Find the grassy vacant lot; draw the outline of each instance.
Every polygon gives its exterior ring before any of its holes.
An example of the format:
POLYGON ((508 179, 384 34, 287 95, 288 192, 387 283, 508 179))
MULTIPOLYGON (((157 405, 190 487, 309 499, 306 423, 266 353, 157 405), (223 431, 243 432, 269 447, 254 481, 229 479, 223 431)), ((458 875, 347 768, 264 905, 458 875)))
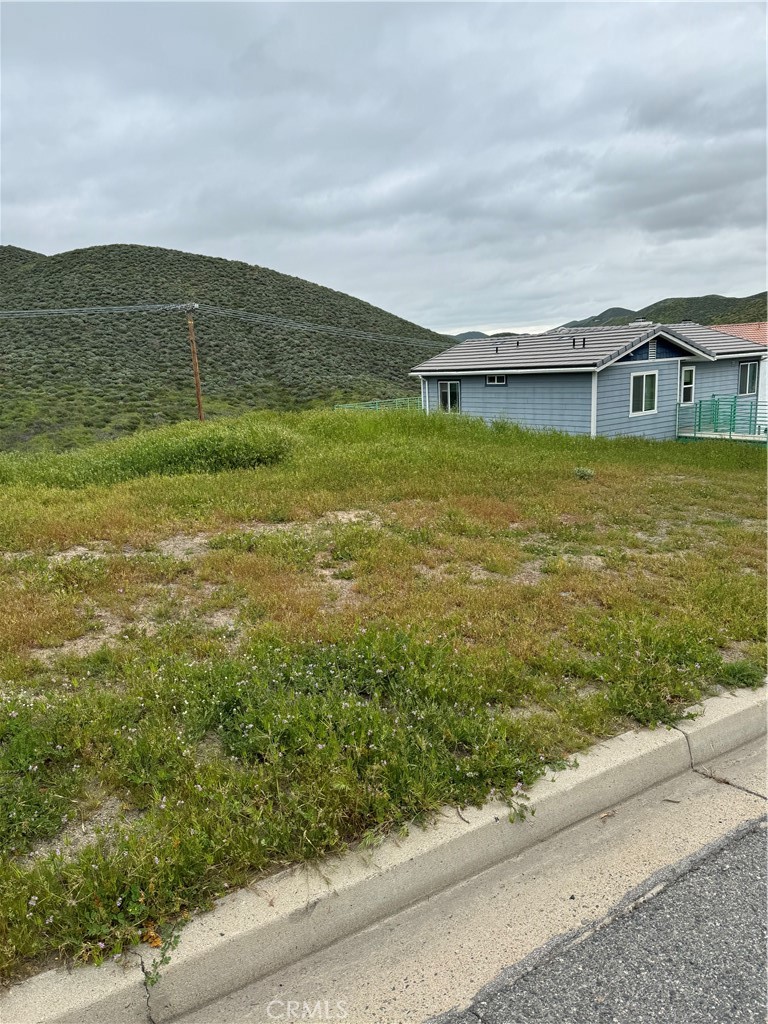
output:
POLYGON ((756 684, 760 680, 764 618, 764 452, 725 442, 679 444, 537 435, 447 416, 310 413, 257 415, 232 426, 240 440, 211 446, 211 466, 266 464, 190 475, 141 475, 163 466, 179 474, 190 448, 146 435, 150 450, 103 448, 60 457, 0 460, 0 743, 2 859, 0 866, 0 964, 8 976, 57 955, 98 961, 130 945, 266 871, 424 820, 445 802, 466 805, 500 793, 516 807, 529 783, 596 739, 633 726, 670 722, 716 685, 756 684))

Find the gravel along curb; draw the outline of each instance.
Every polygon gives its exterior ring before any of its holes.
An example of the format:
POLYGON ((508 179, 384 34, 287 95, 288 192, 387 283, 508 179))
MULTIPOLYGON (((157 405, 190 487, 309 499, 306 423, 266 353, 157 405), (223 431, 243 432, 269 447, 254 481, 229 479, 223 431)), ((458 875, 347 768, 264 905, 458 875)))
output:
POLYGON ((413 830, 404 840, 389 839, 376 849, 323 860, 320 864, 292 868, 221 900, 213 911, 200 916, 183 928, 181 941, 155 987, 145 987, 141 959, 149 969, 154 953, 146 947, 131 955, 128 969, 111 963, 98 968, 49 971, 14 987, 0 999, 0 1021, 9 1024, 162 1024, 234 991, 525 850, 575 823, 601 812, 705 761, 760 737, 766 730, 766 689, 714 697, 693 709, 700 717, 677 727, 626 733, 599 744, 580 756, 576 767, 542 778, 529 791, 535 815, 511 824, 506 805, 492 802, 479 809, 445 809, 435 827, 413 830))

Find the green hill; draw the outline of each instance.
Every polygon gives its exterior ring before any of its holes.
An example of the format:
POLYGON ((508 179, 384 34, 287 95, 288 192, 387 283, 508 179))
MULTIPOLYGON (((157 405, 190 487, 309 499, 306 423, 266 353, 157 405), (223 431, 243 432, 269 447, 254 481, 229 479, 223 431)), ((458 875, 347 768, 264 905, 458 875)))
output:
MULTIPOLYGON (((12 246, 0 246, 0 309, 35 309, 147 303, 198 302, 417 341, 365 341, 249 324, 198 313, 196 327, 206 412, 213 415, 263 408, 287 409, 321 401, 391 397, 416 393, 416 384, 406 376, 412 366, 449 345, 452 341, 343 293, 258 266, 171 250, 133 245, 109 245, 45 256, 12 246)), ((0 447, 58 448, 195 416, 195 401, 185 318, 180 312, 0 321, 0 447)))
POLYGON ((40 260, 48 258, 42 254, 29 250, 9 245, 0 245, 0 268, 3 273, 23 263, 33 260, 40 260))
POLYGON ((509 331, 504 331, 496 332, 490 335, 479 331, 467 331, 454 336, 454 341, 477 340, 475 339, 518 336, 513 332, 509 331))
POLYGON ((716 295, 703 296, 695 298, 671 298, 662 300, 639 311, 643 318, 657 322, 676 323, 685 320, 693 320, 701 324, 732 323, 745 323, 766 320, 766 291, 742 298, 735 298, 716 295))
POLYGON ((703 324, 745 323, 765 320, 767 293, 763 292, 742 298, 713 295, 685 298, 667 298, 636 311, 620 307, 612 307, 595 316, 566 323, 564 327, 577 327, 624 325, 636 319, 646 319, 659 323, 677 323, 687 319, 703 324))
POLYGON ((607 326, 627 323, 636 318, 638 314, 634 311, 623 307, 611 307, 599 314, 581 321, 572 321, 564 325, 566 327, 607 326))

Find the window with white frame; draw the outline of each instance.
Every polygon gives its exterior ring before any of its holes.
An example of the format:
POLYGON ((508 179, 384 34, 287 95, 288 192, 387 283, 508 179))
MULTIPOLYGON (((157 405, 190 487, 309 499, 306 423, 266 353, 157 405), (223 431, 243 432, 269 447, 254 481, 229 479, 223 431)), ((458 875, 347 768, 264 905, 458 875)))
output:
POLYGON ((639 415, 657 412, 657 371, 643 373, 636 373, 631 375, 631 392, 630 415, 639 415))
POLYGON ((739 374, 738 395, 753 395, 757 393, 758 361, 744 362, 739 364, 739 374))
POLYGON ((692 404, 694 401, 695 379, 695 367, 683 367, 681 372, 680 393, 680 404, 692 404))
POLYGON ((486 386, 505 386, 507 382, 507 378, 505 374, 490 374, 486 376, 486 386))
POLYGON ((448 412, 458 412, 460 408, 460 381, 440 381, 438 384, 439 406, 441 410, 448 412))

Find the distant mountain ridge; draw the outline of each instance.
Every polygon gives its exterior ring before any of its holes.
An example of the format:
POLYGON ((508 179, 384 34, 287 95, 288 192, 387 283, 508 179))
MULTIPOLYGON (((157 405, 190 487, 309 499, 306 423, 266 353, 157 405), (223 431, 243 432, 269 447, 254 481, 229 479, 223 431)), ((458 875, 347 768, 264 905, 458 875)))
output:
POLYGON ((519 336, 515 332, 505 331, 496 332, 490 335, 480 331, 471 331, 463 332, 453 336, 455 340, 460 341, 473 340, 494 337, 510 337, 519 336))
MULTIPOLYGON (((667 298, 637 310, 621 307, 611 307, 593 316, 580 320, 572 320, 560 326, 567 328, 575 328, 599 326, 619 326, 626 325, 637 319, 644 319, 659 323, 678 323, 688 319, 703 325, 760 322, 767 320, 768 293, 764 291, 744 298, 712 295, 684 298, 667 298)), ((515 332, 509 331, 497 332, 491 335, 480 331, 466 331, 454 336, 456 341, 504 336, 515 336, 515 332)))
MULTIPOLYGON (((195 302, 369 333, 378 337, 365 340, 220 318, 199 312, 196 327, 205 406, 208 414, 236 413, 256 408, 296 408, 316 402, 393 397, 418 394, 417 384, 407 376, 411 367, 450 345, 452 340, 343 293, 256 265, 167 249, 135 245, 98 246, 47 256, 14 246, 0 246, 0 309, 28 309, 195 302)), ((185 320, 181 313, 143 314, 4 320, 0 350, 0 447, 64 447, 195 416, 195 399, 185 320)))
POLYGON ((610 308, 597 315, 581 320, 573 320, 561 326, 569 328, 577 328, 595 326, 616 326, 625 325, 636 319, 643 319, 658 323, 676 323, 689 320, 705 325, 711 324, 744 323, 766 320, 766 308, 768 296, 766 291, 742 298, 714 295, 685 298, 667 298, 637 310, 615 307, 610 308))

